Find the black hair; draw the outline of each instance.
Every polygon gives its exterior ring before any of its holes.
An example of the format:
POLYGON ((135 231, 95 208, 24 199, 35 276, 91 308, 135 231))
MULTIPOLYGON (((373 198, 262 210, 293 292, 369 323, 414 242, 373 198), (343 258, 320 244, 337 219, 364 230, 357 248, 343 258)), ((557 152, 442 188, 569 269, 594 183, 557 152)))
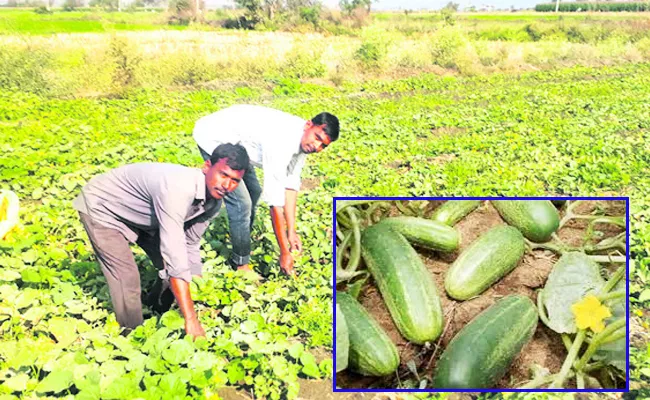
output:
POLYGON ((326 112, 322 112, 310 120, 315 125, 325 125, 323 129, 325 133, 329 138, 331 142, 336 141, 339 136, 339 121, 337 117, 331 114, 326 112))
POLYGON ((216 147, 211 156, 210 159, 212 165, 218 163, 220 159, 227 158, 226 165, 234 170, 245 170, 249 168, 249 157, 244 147, 240 144, 223 143, 216 147))

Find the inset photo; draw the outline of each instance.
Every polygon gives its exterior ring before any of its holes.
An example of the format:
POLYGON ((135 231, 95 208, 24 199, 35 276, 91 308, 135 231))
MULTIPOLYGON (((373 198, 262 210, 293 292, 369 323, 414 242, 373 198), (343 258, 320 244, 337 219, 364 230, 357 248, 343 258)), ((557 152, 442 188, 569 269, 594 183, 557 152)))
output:
POLYGON ((629 390, 628 309, 629 197, 521 198, 338 198, 334 199, 335 234, 334 353, 335 364, 334 391, 596 391, 619 392, 629 390))

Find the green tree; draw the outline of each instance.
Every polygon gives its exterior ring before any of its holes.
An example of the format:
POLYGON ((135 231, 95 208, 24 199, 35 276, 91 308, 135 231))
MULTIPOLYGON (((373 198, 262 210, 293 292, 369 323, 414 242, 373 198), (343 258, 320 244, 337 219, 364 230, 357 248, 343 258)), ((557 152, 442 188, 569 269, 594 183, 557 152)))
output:
POLYGON ((345 13, 349 15, 356 9, 361 8, 365 8, 369 14, 371 8, 372 0, 340 0, 339 3, 340 9, 345 13))

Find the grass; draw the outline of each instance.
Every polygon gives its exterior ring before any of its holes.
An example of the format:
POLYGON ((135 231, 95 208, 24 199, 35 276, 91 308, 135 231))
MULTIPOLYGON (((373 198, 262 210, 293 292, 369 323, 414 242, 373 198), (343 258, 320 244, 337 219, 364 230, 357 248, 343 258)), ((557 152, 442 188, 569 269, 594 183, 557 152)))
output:
MULTIPOLYGON (((488 77, 443 77, 425 74, 412 78, 349 83, 336 90, 326 86, 298 84, 292 91, 274 94, 272 90, 244 93, 235 89, 186 91, 131 91, 119 98, 89 98, 69 99, 3 91, 0 97, 0 148, 12 153, 1 161, 0 187, 14 189, 23 200, 23 221, 35 241, 31 247, 43 254, 56 254, 75 264, 88 259, 90 250, 86 242, 74 239, 83 232, 69 204, 82 183, 102 170, 126 163, 157 160, 197 166, 200 161, 191 137, 192 126, 199 117, 231 104, 245 102, 271 106, 308 118, 325 109, 339 116, 342 124, 342 137, 324 152, 309 158, 304 177, 319 183, 313 189, 302 193, 299 199, 300 230, 307 255, 322 254, 314 260, 302 260, 303 279, 289 288, 275 279, 262 298, 272 304, 271 296, 292 296, 282 314, 275 308, 267 325, 281 327, 317 346, 331 341, 326 324, 330 316, 331 245, 325 233, 331 222, 331 200, 332 196, 511 195, 630 195, 633 203, 631 253, 640 270, 650 268, 644 235, 650 237, 648 220, 650 181, 647 172, 650 119, 646 106, 650 101, 650 63, 601 68, 576 67, 516 75, 496 73, 488 77), (46 190, 43 203, 31 201, 45 186, 46 190)), ((217 222, 204 246, 205 254, 218 254, 222 259, 224 228, 217 222)), ((68 277, 87 292, 101 288, 101 275, 93 269, 92 284, 81 278, 68 277)), ((65 263, 54 260, 42 265, 54 275, 67 268, 65 263)), ((633 352, 639 366, 648 364, 644 346, 633 352)), ((271 231, 267 208, 260 209, 265 235, 271 231)), ((267 241, 259 228, 255 229, 256 247, 267 241)), ((257 354, 255 360, 264 368, 269 365, 266 357, 257 354)), ((639 367, 632 366, 632 376, 640 377, 639 367)), ((256 252, 256 262, 269 251, 256 252)))
POLYGON ((45 35, 63 33, 78 33, 122 31, 134 31, 168 29, 183 30, 185 26, 166 26, 164 14, 160 12, 124 12, 82 11, 64 12, 56 11, 52 14, 37 14, 30 10, 14 10, 0 9, 0 34, 10 35, 17 34, 45 35))

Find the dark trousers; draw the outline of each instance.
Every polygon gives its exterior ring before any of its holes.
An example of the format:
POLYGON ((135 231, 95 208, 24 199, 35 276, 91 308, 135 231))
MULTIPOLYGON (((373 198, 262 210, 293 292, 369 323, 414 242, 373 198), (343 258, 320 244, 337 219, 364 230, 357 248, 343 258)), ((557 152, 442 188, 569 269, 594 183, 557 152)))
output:
MULTIPOLYGON (((224 200, 228 217, 232 250, 230 261, 231 266, 238 266, 250 263, 251 241, 251 232, 255 217, 255 210, 262 191, 253 166, 250 166, 246 171, 241 181, 236 189, 225 196, 224 200)), ((204 160, 208 160, 211 156, 199 147, 199 149, 204 160)))
MULTIPOLYGON (((143 323, 140 277, 139 271, 128 241, 121 232, 101 225, 85 214, 80 212, 80 218, 90 240, 101 269, 106 279, 117 322, 123 327, 132 329, 143 323)), ((154 287, 147 298, 147 304, 160 311, 170 307, 174 299, 168 284, 158 278, 154 287)), ((160 249, 160 242, 158 234, 153 236, 143 232, 138 237, 137 243, 150 258, 157 269, 162 269, 164 265, 160 249)))

